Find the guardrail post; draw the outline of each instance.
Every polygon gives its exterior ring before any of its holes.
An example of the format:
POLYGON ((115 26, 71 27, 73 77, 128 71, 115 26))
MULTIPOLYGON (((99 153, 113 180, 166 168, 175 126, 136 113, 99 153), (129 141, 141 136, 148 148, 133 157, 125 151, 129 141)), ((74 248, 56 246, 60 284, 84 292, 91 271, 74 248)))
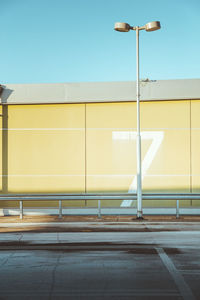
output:
POLYGON ((179 218, 179 200, 176 200, 176 218, 179 218))
POLYGON ((59 200, 59 217, 61 220, 62 216, 62 200, 59 200))
POLYGON ((23 202, 24 201, 20 200, 20 219, 23 219, 23 202))
POLYGON ((101 218, 101 200, 98 200, 98 218, 101 218))

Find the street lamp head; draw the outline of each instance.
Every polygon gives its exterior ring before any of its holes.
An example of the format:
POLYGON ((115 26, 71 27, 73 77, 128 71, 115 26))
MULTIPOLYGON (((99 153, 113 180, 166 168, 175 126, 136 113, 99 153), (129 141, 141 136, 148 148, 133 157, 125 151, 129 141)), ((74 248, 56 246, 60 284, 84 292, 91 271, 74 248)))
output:
POLYGON ((124 32, 128 32, 131 28, 132 27, 128 24, 126 23, 122 23, 118 22, 116 23, 115 24, 114 29, 117 31, 124 32))
POLYGON ((148 32, 157 30, 161 28, 160 22, 158 21, 153 21, 148 23, 144 26, 140 27, 139 26, 135 27, 130 26, 128 23, 123 23, 119 22, 115 23, 114 29, 117 31, 122 32, 127 32, 131 30, 144 30, 144 29, 148 32))
POLYGON ((145 25, 145 30, 148 31, 153 31, 157 30, 161 28, 160 22, 158 21, 152 21, 154 22, 150 22, 145 25))

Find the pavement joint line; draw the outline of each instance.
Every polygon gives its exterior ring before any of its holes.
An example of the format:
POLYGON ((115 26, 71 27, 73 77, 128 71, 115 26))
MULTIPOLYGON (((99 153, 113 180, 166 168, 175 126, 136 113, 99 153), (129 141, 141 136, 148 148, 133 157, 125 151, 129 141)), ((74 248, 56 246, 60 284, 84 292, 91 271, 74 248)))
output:
POLYGON ((183 273, 181 274, 195 275, 195 274, 200 275, 200 270, 179 270, 179 272, 183 273))
POLYGON ((20 242, 21 241, 23 237, 23 232, 20 236, 18 241, 20 242))
POLYGON ((52 279, 51 286, 49 294, 49 299, 52 299, 52 295, 55 287, 55 285, 56 271, 58 267, 60 259, 61 259, 61 255, 59 254, 58 258, 57 256, 56 264, 53 269, 52 272, 52 279))
POLYGON ((9 253, 8 255, 0 264, 1 267, 5 265, 8 261, 14 254, 15 253, 9 253))
POLYGON ((190 288, 179 271, 175 266, 173 262, 170 258, 165 252, 163 248, 159 247, 155 247, 156 250, 161 260, 167 269, 174 281, 180 293, 184 300, 195 300, 195 298, 190 288))

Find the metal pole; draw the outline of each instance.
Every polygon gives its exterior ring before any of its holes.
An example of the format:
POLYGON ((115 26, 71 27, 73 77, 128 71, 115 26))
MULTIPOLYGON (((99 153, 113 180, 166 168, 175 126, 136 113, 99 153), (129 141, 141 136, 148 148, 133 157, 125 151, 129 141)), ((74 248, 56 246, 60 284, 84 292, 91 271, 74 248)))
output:
POLYGON ((136 99, 137 97, 137 217, 138 219, 142 218, 142 176, 141 157, 141 142, 140 123, 140 87, 139 68, 139 27, 136 27, 136 54, 137 78, 136 99))
POLYGON ((176 200, 176 218, 179 218, 179 200, 176 200))
POLYGON ((23 219, 23 201, 20 201, 20 219, 23 219))
POLYGON ((101 218, 101 200, 98 200, 98 218, 101 218))
POLYGON ((62 200, 59 200, 59 217, 61 220, 62 216, 62 200))

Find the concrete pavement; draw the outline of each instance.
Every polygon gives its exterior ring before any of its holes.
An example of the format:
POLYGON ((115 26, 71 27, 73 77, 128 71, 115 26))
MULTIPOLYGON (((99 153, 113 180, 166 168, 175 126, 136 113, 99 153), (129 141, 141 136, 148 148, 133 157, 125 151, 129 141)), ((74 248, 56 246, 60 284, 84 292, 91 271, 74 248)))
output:
POLYGON ((174 220, 161 222, 157 221, 123 222, 110 222, 106 221, 96 222, 40 222, 32 222, 27 223, 5 222, 0 225, 4 232, 0 232, 0 299, 10 300, 15 299, 68 299, 72 300, 115 299, 125 300, 134 299, 185 299, 189 300, 200 299, 200 223, 188 221, 176 222, 174 220), (14 227, 20 230, 14 233, 14 227), (8 227, 12 232, 6 231, 8 227))
POLYGON ((184 299, 189 300, 200 299, 200 223, 198 219, 184 219, 177 221, 173 218, 169 220, 145 219, 141 221, 122 219, 105 219, 101 220, 93 219, 74 219, 62 220, 49 218, 40 219, 28 218, 21 221, 9 218, 0 223, 1 231, 0 236, 0 299, 8 300, 21 299, 64 299, 76 300, 111 299, 127 300, 132 299, 184 299))

